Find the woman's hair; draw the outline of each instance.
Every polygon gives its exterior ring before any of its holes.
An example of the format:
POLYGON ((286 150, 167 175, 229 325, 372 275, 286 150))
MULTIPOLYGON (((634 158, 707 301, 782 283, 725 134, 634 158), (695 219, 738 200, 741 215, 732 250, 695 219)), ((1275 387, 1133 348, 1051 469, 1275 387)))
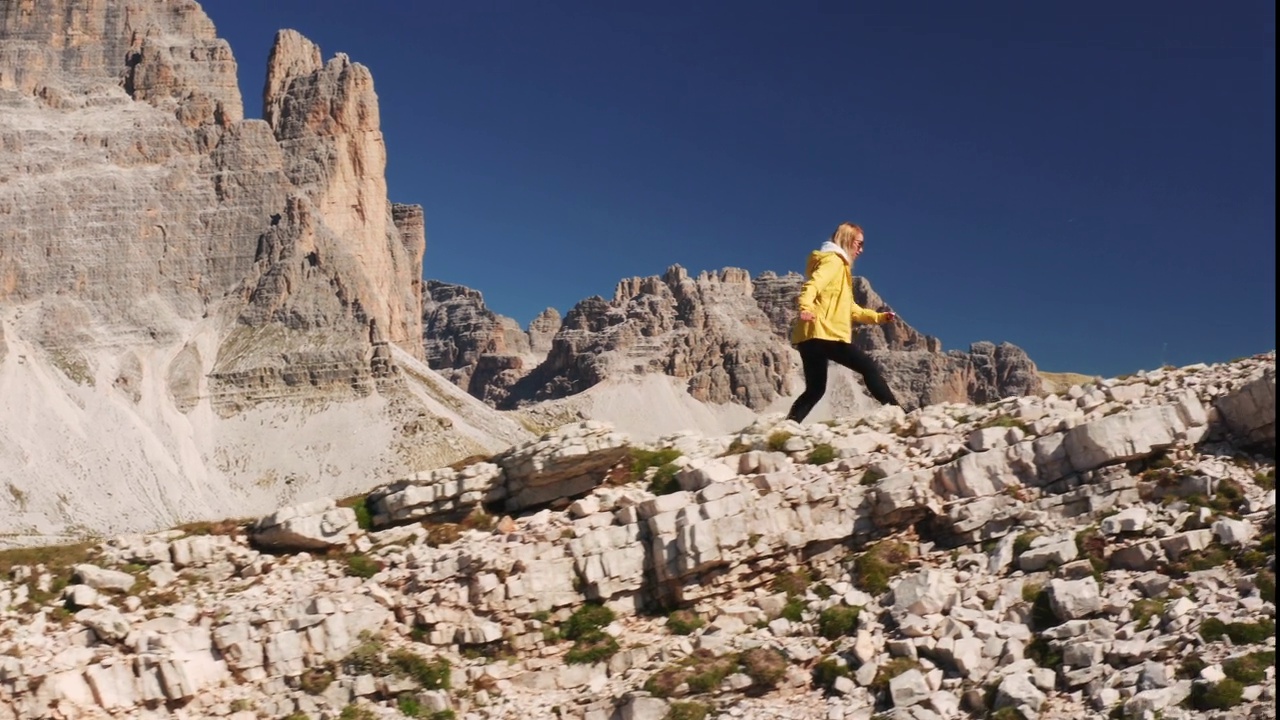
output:
POLYGON ((859 225, 850 222, 846 222, 839 225, 831 236, 830 241, 852 254, 853 250, 852 244, 863 235, 863 231, 859 225))

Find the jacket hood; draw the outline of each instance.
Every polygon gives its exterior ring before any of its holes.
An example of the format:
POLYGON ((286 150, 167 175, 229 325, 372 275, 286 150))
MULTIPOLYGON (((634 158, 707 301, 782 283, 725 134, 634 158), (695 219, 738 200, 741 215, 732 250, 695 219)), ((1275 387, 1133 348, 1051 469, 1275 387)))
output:
POLYGON ((819 252, 832 252, 837 254, 845 261, 846 265, 851 265, 851 260, 845 250, 838 245, 830 241, 825 241, 818 251, 819 252))

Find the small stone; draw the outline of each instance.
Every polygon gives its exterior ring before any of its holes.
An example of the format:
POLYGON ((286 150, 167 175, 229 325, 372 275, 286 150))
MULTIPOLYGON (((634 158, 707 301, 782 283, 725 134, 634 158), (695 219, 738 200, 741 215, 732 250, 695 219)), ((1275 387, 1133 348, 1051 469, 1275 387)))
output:
POLYGON ((890 682, 890 693, 895 707, 908 707, 922 702, 929 697, 932 691, 925 677, 919 670, 911 669, 894 677, 890 682))
POLYGON ((1059 566, 1066 564, 1077 557, 1079 552, 1074 539, 1044 545, 1027 550, 1018 557, 1019 568, 1025 572, 1036 572, 1044 569, 1051 564, 1059 566))
POLYGON ((1004 678, 998 686, 995 707, 999 709, 1007 707, 1018 708, 1025 706, 1037 713, 1046 700, 1045 694, 1033 684, 1029 673, 1012 673, 1004 678))
POLYGON ((97 590, 116 591, 126 593, 132 588, 136 581, 134 575, 120 571, 105 569, 89 564, 75 565, 73 572, 73 578, 97 590))
POLYGON ((667 701, 659 698, 644 696, 633 696, 621 709, 621 720, 663 720, 669 711, 669 705, 667 701))
POLYGON ((91 608, 99 605, 100 600, 98 591, 87 585, 74 585, 67 588, 64 595, 69 603, 74 607, 79 608, 91 608))
POLYGON ((1105 535, 1116 535, 1124 533, 1141 532, 1147 524, 1148 512, 1145 507, 1137 506, 1123 510, 1116 514, 1103 519, 1100 524, 1100 530, 1105 535))
POLYGON ((1098 583, 1090 577, 1078 580, 1065 580, 1055 579, 1050 582, 1048 590, 1051 609, 1060 620, 1071 620, 1084 617, 1099 611, 1102 606, 1098 583))
POLYGON ((1220 664, 1215 664, 1206 667, 1201 670, 1199 674, 1200 678, 1209 683, 1215 683, 1220 682, 1227 677, 1220 664))
POLYGON ((1242 546, 1247 545, 1254 535, 1253 526, 1248 521, 1229 518, 1221 518, 1212 525, 1212 531, 1222 544, 1228 546, 1242 546))

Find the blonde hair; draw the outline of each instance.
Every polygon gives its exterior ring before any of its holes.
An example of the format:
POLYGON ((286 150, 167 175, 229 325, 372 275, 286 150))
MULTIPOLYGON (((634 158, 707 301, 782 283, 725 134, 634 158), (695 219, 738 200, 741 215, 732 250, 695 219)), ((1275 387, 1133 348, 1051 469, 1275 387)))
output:
POLYGON ((844 222, 838 226, 831 236, 830 241, 839 246, 852 256, 854 253, 854 243, 863 237, 863 230, 859 225, 849 222, 844 222))

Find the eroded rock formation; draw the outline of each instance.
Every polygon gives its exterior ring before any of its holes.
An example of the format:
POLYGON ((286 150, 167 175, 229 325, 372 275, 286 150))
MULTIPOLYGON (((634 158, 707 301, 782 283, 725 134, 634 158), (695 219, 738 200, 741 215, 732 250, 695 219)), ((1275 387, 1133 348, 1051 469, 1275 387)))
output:
POLYGON ((487 308, 480 292, 461 285, 428 280, 424 284, 423 325, 426 358, 431 367, 471 394, 493 405, 500 405, 506 400, 510 387, 546 355, 549 338, 559 326, 555 310, 544 311, 525 332, 514 319, 499 315, 487 308))
MULTIPOLYGON (((712 404, 736 403, 759 411, 801 389, 798 355, 788 342, 796 315, 795 302, 803 277, 793 272, 782 276, 769 272, 752 279, 745 270, 730 268, 693 277, 676 265, 661 277, 631 278, 619 283, 612 300, 596 297, 585 299, 568 312, 539 365, 512 362, 498 349, 498 326, 505 336, 525 338, 513 322, 475 304, 480 295, 459 286, 438 284, 454 304, 481 309, 435 313, 426 329, 432 366, 446 371, 471 394, 504 408, 575 395, 609 378, 633 374, 660 373, 684 380, 691 397, 712 404), (445 349, 465 345, 465 353, 445 349)), ((1011 344, 976 343, 967 351, 942 351, 941 342, 900 321, 889 325, 860 327, 855 333, 855 344, 872 355, 907 408, 949 401, 986 402, 1009 396, 1034 394, 1042 390, 1034 365, 1022 350, 1011 344)), ((863 277, 855 277, 854 291, 858 302, 865 307, 891 309, 863 277)))
MULTIPOLYGON (((366 482, 376 468, 401 466, 399 427, 421 427, 425 400, 396 369, 423 359, 420 280, 425 239, 421 206, 390 203, 384 177, 386 156, 372 76, 341 53, 325 62, 317 45, 291 30, 278 32, 266 71, 263 120, 245 119, 233 54, 198 4, 189 0, 0 0, 0 319, 7 351, 0 352, 0 478, 26 494, 17 514, 0 513, 0 530, 80 525, 106 531, 113 505, 96 505, 68 489, 90 475, 116 484, 115 504, 142 503, 143 512, 115 510, 126 525, 178 519, 248 497, 316 492, 315 484, 366 482), (358 429, 388 440, 355 464, 331 456, 331 437, 358 429), (347 409, 311 428, 298 409, 334 402, 347 409), (103 425, 121 440, 109 443, 103 425), (245 433, 244 421, 263 429, 245 433)), ((409 454, 445 461, 489 445, 488 431, 522 432, 483 407, 449 401, 470 419, 451 430, 416 434, 409 454)))

